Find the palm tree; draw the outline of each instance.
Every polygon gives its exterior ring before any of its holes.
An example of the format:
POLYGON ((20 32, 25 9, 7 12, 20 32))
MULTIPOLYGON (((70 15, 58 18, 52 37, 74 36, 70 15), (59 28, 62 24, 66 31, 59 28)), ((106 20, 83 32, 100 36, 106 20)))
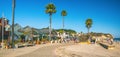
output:
POLYGON ((89 31, 92 26, 92 22, 93 24, 92 19, 88 18, 85 23, 88 30, 88 36, 90 36, 89 31))
POLYGON ((66 14, 68 13, 64 10, 62 10, 61 14, 63 17, 63 34, 64 32, 64 16, 68 15, 66 14))
POLYGON ((52 20, 51 22, 52 18, 52 14, 55 13, 56 13, 56 8, 54 4, 51 3, 47 5, 46 8, 45 12, 48 14, 49 14, 50 18, 50 22, 49 29, 49 40, 51 40, 51 30, 52 32, 51 26, 52 20))

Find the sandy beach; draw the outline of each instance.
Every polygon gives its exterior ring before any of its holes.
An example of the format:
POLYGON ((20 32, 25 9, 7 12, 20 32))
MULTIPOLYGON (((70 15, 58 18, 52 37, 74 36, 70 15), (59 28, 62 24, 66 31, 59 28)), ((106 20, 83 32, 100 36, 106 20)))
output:
POLYGON ((75 44, 77 45, 73 45, 64 47, 59 47, 61 48, 56 49, 56 54, 62 57, 119 57, 120 55, 120 51, 119 53, 120 47, 120 45, 116 44, 114 49, 106 49, 101 46, 97 44, 75 44))

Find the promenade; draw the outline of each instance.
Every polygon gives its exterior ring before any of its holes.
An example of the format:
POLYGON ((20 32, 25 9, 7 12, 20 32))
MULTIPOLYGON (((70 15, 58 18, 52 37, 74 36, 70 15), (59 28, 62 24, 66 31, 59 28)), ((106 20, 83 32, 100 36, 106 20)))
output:
POLYGON ((43 44, 30 47, 19 48, 15 49, 6 49, 2 50, 1 48, 0 53, 0 57, 119 57, 120 55, 120 51, 119 53, 120 47, 120 45, 116 44, 114 49, 106 49, 101 46, 102 45, 96 44, 88 44, 72 43, 52 43, 54 44, 46 43, 48 44, 43 44))
POLYGON ((67 43, 60 44, 58 43, 51 44, 49 43, 47 44, 43 44, 30 47, 19 48, 15 49, 4 49, 2 50, 1 48, 0 53, 0 57, 56 57, 55 49, 57 49, 59 47, 68 46, 69 45, 73 45, 70 43, 65 44, 67 43))

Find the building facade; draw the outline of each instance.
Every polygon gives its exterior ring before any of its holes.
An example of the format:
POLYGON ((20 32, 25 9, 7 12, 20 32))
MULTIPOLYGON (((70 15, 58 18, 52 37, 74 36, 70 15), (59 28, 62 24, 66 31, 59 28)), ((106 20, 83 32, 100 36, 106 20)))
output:
POLYGON ((9 40, 10 32, 8 29, 8 25, 9 21, 5 18, 0 18, 0 42, 2 42, 2 30, 2 26, 4 26, 4 38, 3 39, 5 40, 9 40), (3 22, 3 20, 4 20, 4 21, 3 22))

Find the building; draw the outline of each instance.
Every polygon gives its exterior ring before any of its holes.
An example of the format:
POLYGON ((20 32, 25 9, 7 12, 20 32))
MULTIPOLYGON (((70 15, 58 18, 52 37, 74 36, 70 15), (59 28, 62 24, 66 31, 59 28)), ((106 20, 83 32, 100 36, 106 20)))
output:
POLYGON ((10 30, 9 32, 8 27, 11 27, 8 25, 9 21, 5 18, 0 18, 0 42, 2 42, 2 26, 4 26, 4 40, 9 40, 10 30), (4 21, 3 22, 3 20, 4 20, 4 21), (2 25, 2 23, 3 23, 3 24, 2 25))

